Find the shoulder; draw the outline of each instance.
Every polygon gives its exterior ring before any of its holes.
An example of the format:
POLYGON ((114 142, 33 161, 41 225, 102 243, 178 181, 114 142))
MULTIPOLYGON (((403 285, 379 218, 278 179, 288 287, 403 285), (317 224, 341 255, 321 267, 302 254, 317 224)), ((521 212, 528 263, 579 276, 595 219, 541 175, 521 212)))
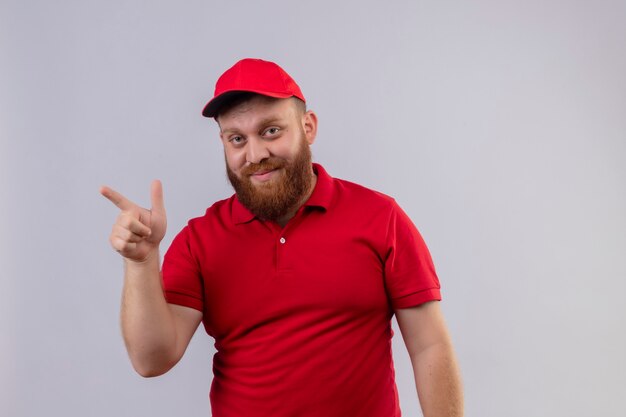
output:
POLYGON ((204 215, 192 218, 188 220, 186 225, 180 230, 172 242, 172 246, 183 245, 193 252, 199 249, 205 249, 229 235, 232 228, 232 202, 234 196, 223 200, 219 200, 207 208, 204 215))
POLYGON ((198 228, 203 229, 208 227, 212 227, 216 224, 222 224, 226 222, 229 222, 232 216, 232 208, 235 197, 233 194, 231 197, 217 201, 207 208, 204 215, 192 218, 188 222, 187 227, 193 230, 198 228))
POLYGON ((369 210, 374 209, 382 209, 391 210, 398 205, 397 204, 394 198, 382 192, 375 190, 354 182, 337 178, 333 178, 337 199, 346 203, 359 205, 363 209, 369 210))
POLYGON ((355 221, 367 228, 376 226, 390 228, 402 227, 415 228, 413 221, 408 215, 400 206, 394 198, 382 192, 375 190, 354 182, 338 178, 332 178, 334 193, 334 205, 343 216, 349 220, 345 221, 355 221))

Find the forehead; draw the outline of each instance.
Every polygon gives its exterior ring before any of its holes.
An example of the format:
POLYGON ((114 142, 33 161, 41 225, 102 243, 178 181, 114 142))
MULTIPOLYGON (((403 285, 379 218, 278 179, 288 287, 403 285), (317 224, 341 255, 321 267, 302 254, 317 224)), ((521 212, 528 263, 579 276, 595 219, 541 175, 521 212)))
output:
POLYGON ((291 118, 295 115, 295 105, 292 99, 278 99, 259 95, 234 105, 218 115, 217 121, 222 130, 232 126, 254 124, 270 119, 281 120, 287 120, 291 118))

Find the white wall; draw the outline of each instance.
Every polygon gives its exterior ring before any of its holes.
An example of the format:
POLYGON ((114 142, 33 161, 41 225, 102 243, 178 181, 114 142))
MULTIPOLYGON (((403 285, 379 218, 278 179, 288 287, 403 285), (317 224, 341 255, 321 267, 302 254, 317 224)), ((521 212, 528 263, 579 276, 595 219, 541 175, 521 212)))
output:
MULTIPOLYGON (((133 374, 117 328, 122 265, 106 240, 117 210, 97 193, 99 185, 107 183, 140 202, 148 203, 149 180, 159 177, 164 182, 169 228, 166 245, 188 218, 202 214, 207 205, 230 194, 215 126, 199 115, 218 75, 242 56, 276 60, 297 79, 322 125, 313 154, 333 175, 358 182, 395 196, 423 233, 431 249, 445 291, 443 304, 463 369, 468 416, 623 416, 626 412, 626 311, 623 300, 626 288, 626 6, 623 1, 345 1, 341 2, 249 1, 40 1, 0 0, 0 416, 207 416, 213 342, 199 331, 183 361, 169 375, 148 381, 133 374)), ((404 416, 419 414, 407 358, 398 336, 395 345, 404 416)))

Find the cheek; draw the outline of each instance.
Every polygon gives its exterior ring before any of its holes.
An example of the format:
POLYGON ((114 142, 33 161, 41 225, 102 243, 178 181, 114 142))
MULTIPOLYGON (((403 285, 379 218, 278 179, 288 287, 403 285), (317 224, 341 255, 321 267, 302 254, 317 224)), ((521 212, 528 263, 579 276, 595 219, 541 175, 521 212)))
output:
POLYGON ((238 172, 242 168, 245 163, 245 154, 242 152, 231 152, 225 151, 225 162, 230 169, 230 170, 234 172, 238 172))
POLYGON ((292 140, 282 142, 269 151, 271 151, 273 155, 280 157, 284 159, 291 160, 298 154, 301 145, 299 141, 295 139, 290 139, 292 140))

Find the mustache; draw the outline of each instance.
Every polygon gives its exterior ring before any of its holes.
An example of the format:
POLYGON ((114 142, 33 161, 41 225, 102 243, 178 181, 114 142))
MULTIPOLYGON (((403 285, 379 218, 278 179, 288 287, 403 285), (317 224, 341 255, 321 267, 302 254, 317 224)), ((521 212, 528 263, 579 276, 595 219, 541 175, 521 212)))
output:
POLYGON ((271 171, 271 170, 283 168, 287 166, 287 161, 282 158, 276 157, 272 157, 265 159, 258 163, 252 163, 246 166, 240 171, 243 176, 250 176, 257 172, 262 171, 271 171))

